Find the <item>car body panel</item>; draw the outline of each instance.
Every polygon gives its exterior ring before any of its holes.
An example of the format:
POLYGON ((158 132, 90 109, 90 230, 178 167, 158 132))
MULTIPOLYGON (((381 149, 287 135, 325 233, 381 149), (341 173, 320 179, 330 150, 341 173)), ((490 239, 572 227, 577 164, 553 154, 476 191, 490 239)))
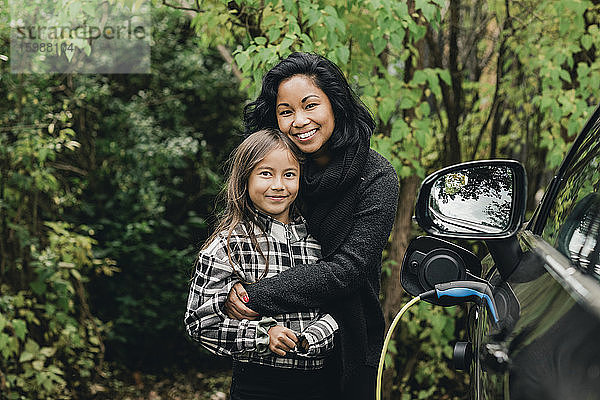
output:
MULTIPOLYGON (((513 273, 503 282, 489 254, 482 262, 483 276, 495 286, 494 292, 512 293, 513 310, 518 309, 517 320, 500 330, 492 328, 484 307, 472 306, 468 316, 468 334, 476 355, 471 368, 471 398, 524 400, 543 399, 600 399, 600 143, 600 107, 594 113, 569 152, 531 220, 518 236, 523 254, 513 273)), ((502 295, 502 303, 511 296, 502 295)))

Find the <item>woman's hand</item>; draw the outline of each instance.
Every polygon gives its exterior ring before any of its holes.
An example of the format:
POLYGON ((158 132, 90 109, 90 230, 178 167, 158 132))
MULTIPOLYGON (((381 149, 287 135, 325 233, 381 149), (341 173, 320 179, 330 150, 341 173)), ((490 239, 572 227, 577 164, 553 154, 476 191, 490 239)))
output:
POLYGON ((230 291, 224 307, 225 314, 230 318, 238 320, 246 319, 249 320, 257 320, 260 315, 245 305, 249 300, 247 292, 240 283, 236 283, 230 291))
POLYGON ((269 329, 268 333, 269 337, 269 349, 274 353, 281 356, 285 356, 287 352, 295 348, 298 341, 297 337, 293 330, 279 325, 275 325, 269 329))

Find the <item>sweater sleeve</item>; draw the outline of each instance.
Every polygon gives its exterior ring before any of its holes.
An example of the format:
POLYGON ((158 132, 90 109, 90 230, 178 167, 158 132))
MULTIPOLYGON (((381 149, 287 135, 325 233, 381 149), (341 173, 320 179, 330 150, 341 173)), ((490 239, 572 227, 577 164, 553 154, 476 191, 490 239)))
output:
POLYGON ((268 351, 268 329, 277 323, 273 318, 263 318, 258 321, 243 320, 239 321, 229 318, 221 311, 230 289, 238 280, 234 277, 230 266, 213 255, 201 252, 199 258, 194 277, 190 286, 186 311, 184 321, 187 333, 193 339, 200 342, 203 346, 213 353, 219 355, 231 355, 244 352, 263 352, 268 351))
POLYGON ((347 296, 356 295, 357 290, 369 282, 379 282, 382 252, 388 240, 394 220, 397 206, 399 186, 396 172, 387 160, 385 165, 377 170, 364 185, 354 215, 354 224, 345 240, 332 255, 314 264, 302 264, 284 271, 276 276, 265 279, 250 285, 244 285, 250 299, 248 306, 262 315, 274 315, 306 308, 326 308, 327 304, 347 296))

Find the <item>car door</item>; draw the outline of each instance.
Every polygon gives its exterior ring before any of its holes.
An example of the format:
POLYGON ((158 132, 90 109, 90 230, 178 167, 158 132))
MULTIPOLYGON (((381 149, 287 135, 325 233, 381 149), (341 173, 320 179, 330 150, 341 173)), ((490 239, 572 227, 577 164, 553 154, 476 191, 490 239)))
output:
POLYGON ((514 271, 505 282, 501 280, 489 257, 483 260, 484 276, 495 285, 495 299, 507 317, 505 325, 498 329, 491 327, 484 309, 475 306, 470 309, 468 331, 476 356, 471 367, 472 396, 477 399, 600 399, 600 236, 600 113, 597 109, 574 144, 547 191, 545 198, 534 214, 534 218, 519 235, 523 255, 514 271))

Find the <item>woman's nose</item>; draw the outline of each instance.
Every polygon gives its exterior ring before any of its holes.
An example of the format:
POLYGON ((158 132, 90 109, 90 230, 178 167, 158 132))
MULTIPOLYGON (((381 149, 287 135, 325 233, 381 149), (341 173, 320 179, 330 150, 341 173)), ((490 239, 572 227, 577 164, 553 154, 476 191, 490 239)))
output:
POLYGON ((297 112, 294 119, 293 124, 294 127, 302 127, 308 124, 309 120, 307 116, 304 112, 297 112))

